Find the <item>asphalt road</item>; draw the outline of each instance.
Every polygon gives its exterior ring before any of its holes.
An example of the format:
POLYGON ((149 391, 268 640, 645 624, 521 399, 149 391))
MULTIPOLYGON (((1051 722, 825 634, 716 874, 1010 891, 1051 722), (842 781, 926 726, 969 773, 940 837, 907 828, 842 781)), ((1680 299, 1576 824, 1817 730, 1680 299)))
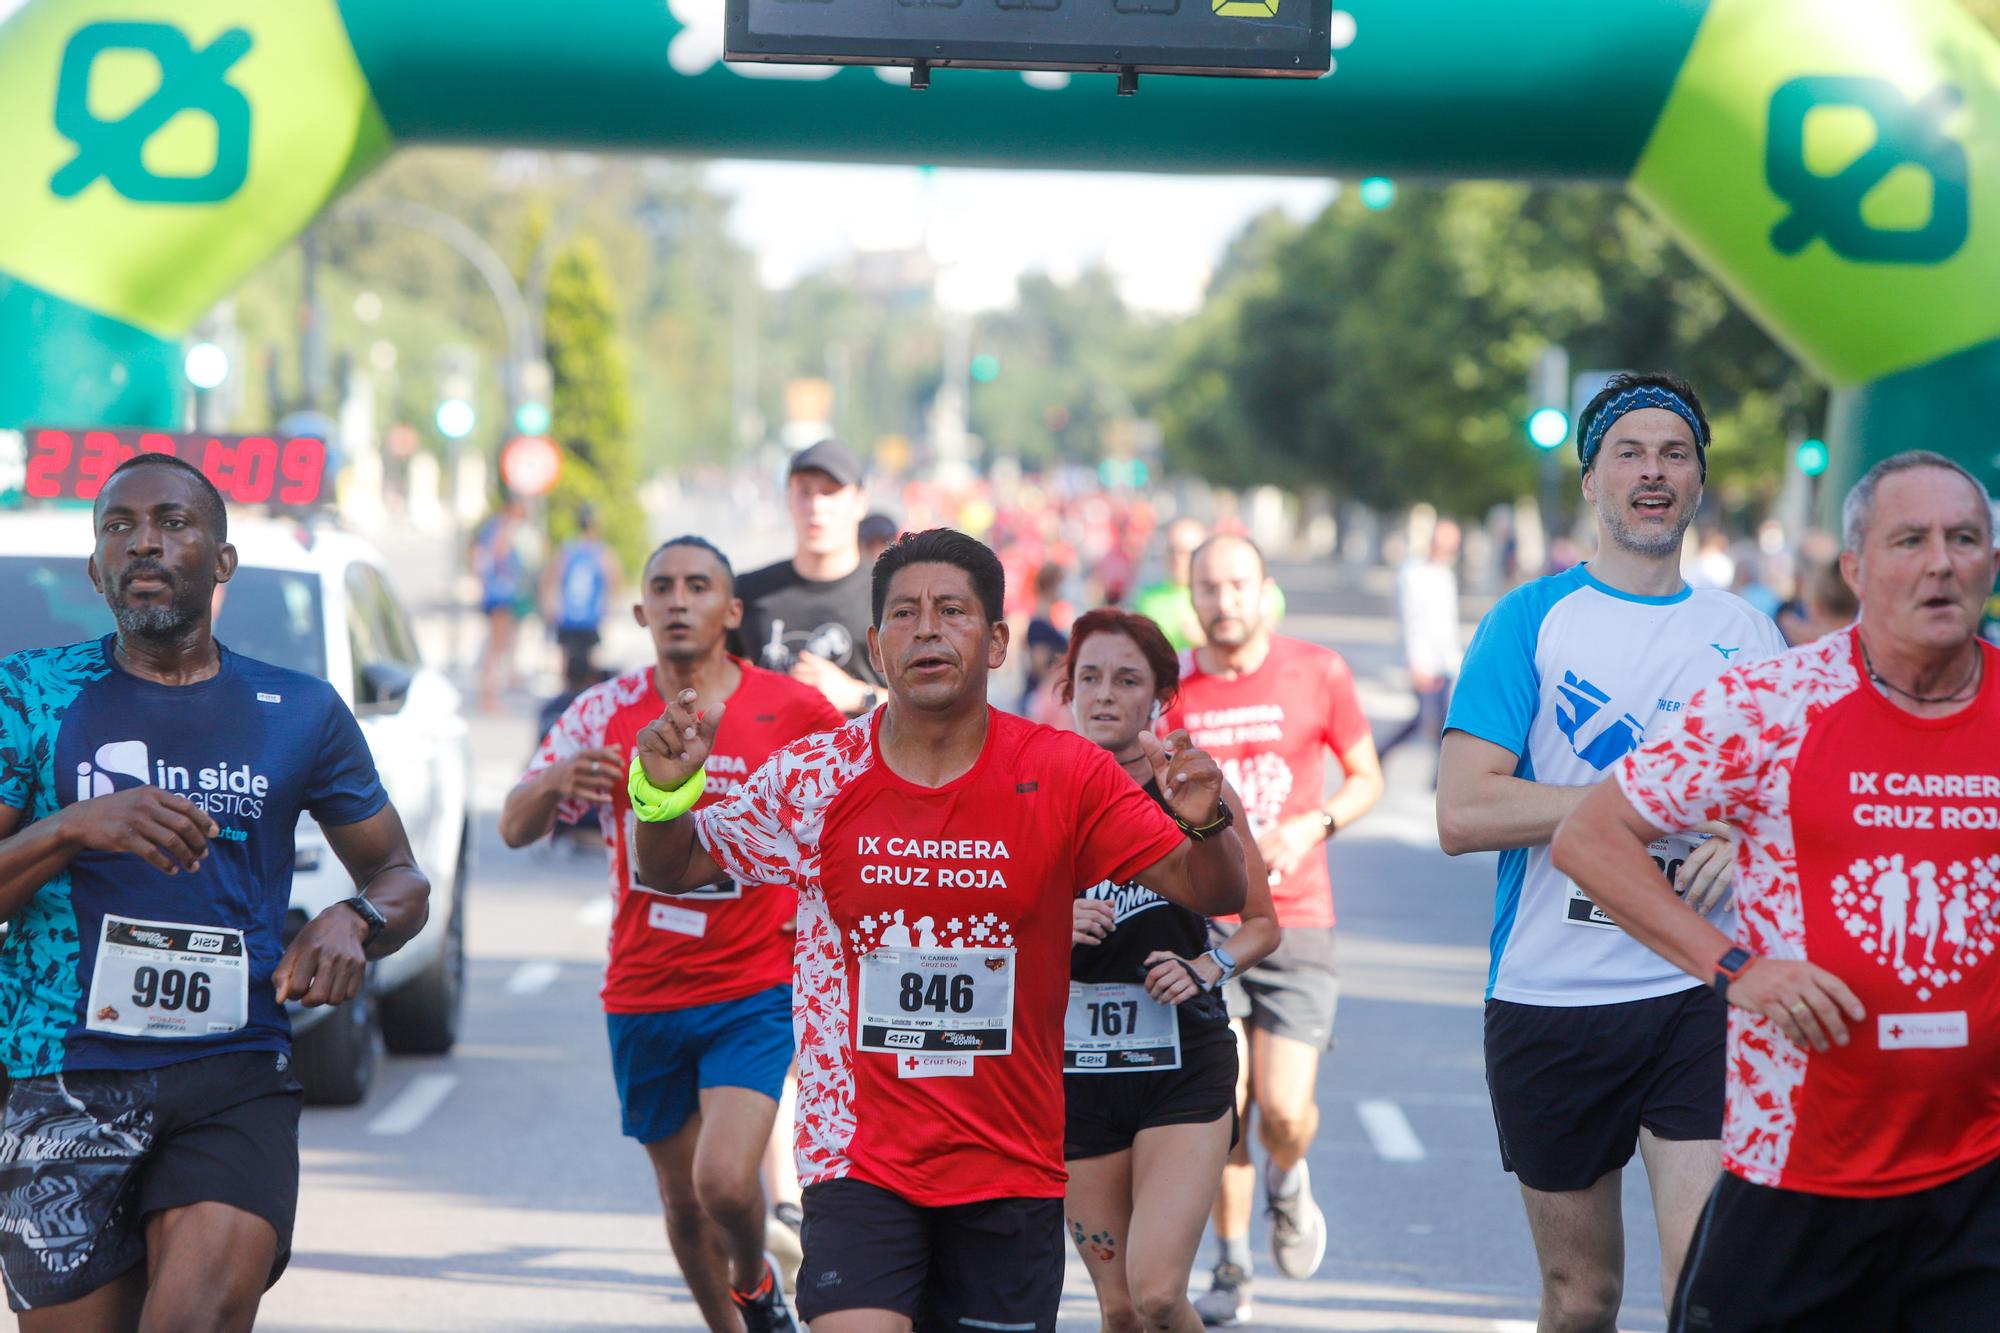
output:
MULTIPOLYGON (((470 982, 464 1040, 449 1058, 391 1060, 363 1108, 308 1111, 302 1131, 305 1172, 292 1268, 266 1299, 260 1326, 273 1329, 650 1329, 700 1326, 666 1249, 650 1174, 639 1148, 620 1137, 597 994, 609 910, 601 859, 558 852, 508 853, 494 836, 493 812, 531 744, 527 721, 506 718, 477 725, 479 846, 469 905, 470 982)), ((1310 1164, 1332 1235, 1327 1260, 1315 1279, 1291 1282, 1271 1275, 1262 1220, 1258 1224, 1257 1326, 1451 1333, 1532 1329, 1537 1292, 1531 1248, 1513 1181, 1500 1171, 1480 1061, 1480 1008, 1491 900, 1492 858, 1447 859, 1436 849, 1429 794, 1431 756, 1411 749, 1394 757, 1386 802, 1331 847, 1345 979, 1336 1050, 1323 1065, 1319 1088, 1324 1121, 1310 1164)), ((1380 733, 1404 711, 1381 575, 1284 568, 1294 634, 1333 643, 1349 655, 1380 733)), ((1650 1207, 1637 1168, 1627 1172, 1627 1300, 1621 1328, 1663 1329, 1650 1207)), ((1072 1259, 1063 1324, 1079 1332, 1096 1326, 1088 1281, 1072 1259)))

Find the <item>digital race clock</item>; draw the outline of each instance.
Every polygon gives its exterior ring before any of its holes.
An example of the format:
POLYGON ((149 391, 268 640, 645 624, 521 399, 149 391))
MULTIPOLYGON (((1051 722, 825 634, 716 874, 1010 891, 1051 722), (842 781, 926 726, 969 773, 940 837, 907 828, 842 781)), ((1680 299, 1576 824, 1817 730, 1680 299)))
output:
POLYGON ((288 508, 311 508, 324 500, 327 445, 317 438, 97 429, 30 427, 25 430, 23 494, 29 499, 94 501, 111 474, 121 463, 141 452, 167 453, 198 467, 230 504, 288 508))

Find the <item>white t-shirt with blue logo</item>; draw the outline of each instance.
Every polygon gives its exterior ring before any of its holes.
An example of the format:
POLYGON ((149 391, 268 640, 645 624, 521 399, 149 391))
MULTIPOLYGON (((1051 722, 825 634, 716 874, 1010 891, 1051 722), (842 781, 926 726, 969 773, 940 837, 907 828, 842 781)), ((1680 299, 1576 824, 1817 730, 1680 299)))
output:
MULTIPOLYGON (((1685 587, 1669 597, 1640 596, 1610 588, 1579 566, 1510 591, 1483 619, 1468 650, 1446 724, 1517 754, 1516 777, 1558 786, 1596 785, 1626 754, 1676 721, 1691 697, 1731 666, 1773 655, 1787 647, 1772 620, 1730 592, 1685 587)), ((1701 983, 1626 935, 1553 866, 1548 845, 1501 852, 1486 998, 1548 1007, 1629 1002, 1673 993, 1701 983)), ((1675 835, 1660 839, 1649 850, 1665 873, 1702 840, 1675 835)), ((1725 905, 1709 917, 1726 934, 1733 932, 1733 910, 1725 905)))

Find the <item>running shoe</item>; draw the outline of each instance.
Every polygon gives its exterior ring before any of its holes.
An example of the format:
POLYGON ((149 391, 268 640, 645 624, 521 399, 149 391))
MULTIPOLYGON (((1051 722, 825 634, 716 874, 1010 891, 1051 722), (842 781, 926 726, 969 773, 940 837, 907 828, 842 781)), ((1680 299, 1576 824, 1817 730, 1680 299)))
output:
POLYGON ((1282 1197, 1273 1195, 1268 1198, 1267 1213, 1272 1225, 1272 1252, 1277 1269, 1287 1277, 1298 1279, 1310 1277, 1321 1266, 1327 1246, 1327 1230, 1324 1214, 1312 1197, 1309 1172, 1303 1160, 1299 1165, 1299 1186, 1295 1193, 1282 1197))
POLYGON ((1205 1325, 1216 1327, 1236 1327, 1248 1321, 1252 1314, 1251 1290, 1252 1278, 1241 1266, 1225 1262, 1213 1268, 1210 1291, 1193 1302, 1193 1306, 1205 1325))
POLYGON ((758 1291, 748 1295, 733 1290, 731 1294, 747 1333, 799 1333, 798 1327, 788 1306, 775 1259, 768 1252, 765 1256, 766 1270, 763 1282, 758 1291))

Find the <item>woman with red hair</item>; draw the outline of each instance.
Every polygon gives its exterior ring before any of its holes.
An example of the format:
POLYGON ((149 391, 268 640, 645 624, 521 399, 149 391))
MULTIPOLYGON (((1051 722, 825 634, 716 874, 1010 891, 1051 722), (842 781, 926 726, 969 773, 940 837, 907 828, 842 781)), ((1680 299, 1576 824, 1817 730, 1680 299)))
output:
MULTIPOLYGON (((1066 1162, 1070 1175, 1065 1204, 1067 1222, 1097 1291, 1105 1333, 1198 1333, 1204 1326, 1187 1298, 1188 1278, 1223 1165, 1236 1136, 1238 1057, 1220 989, 1227 979, 1275 950, 1280 936, 1261 857, 1245 840, 1249 890, 1240 928, 1223 944, 1210 945, 1207 920, 1134 884, 1098 884, 1076 900, 1071 996, 1065 1024, 1066 1162)), ((1077 619, 1057 685, 1080 734, 1112 753, 1155 800, 1165 804, 1139 742, 1175 696, 1180 678, 1177 656, 1153 620, 1105 607, 1077 619)), ((1236 793, 1225 784, 1223 796, 1238 820, 1246 818, 1236 793)), ((1169 749, 1188 743, 1179 735, 1168 738, 1169 749)))

